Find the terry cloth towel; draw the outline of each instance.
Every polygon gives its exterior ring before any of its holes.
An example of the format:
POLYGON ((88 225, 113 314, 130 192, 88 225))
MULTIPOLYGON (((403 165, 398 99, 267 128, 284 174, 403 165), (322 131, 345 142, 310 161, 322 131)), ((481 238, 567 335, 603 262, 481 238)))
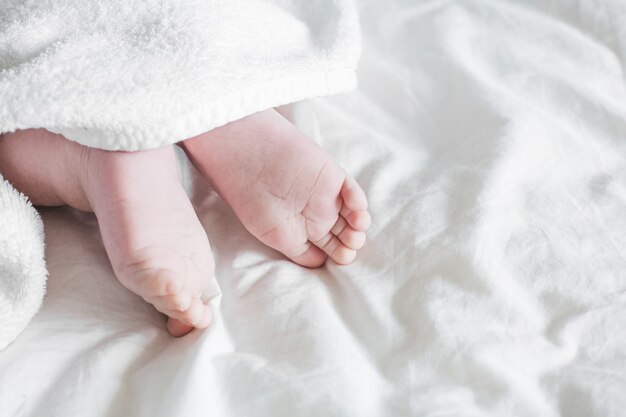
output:
POLYGON ((104 2, 77 0, 3 0, 0 4, 0 132, 36 127, 42 127, 88 146, 112 150, 133 150, 153 148, 180 141, 258 111, 307 98, 346 91, 356 86, 355 69, 359 53, 358 16, 351 0, 111 0, 104 2))
MULTIPOLYGON (((350 0, 109 0, 105 2, 78 0, 1 0, 0 5, 0 133, 29 128, 43 128, 88 146, 111 150, 141 150, 174 143, 258 111, 311 97, 347 91, 356 86, 355 70, 360 51, 357 12, 350 0)), ((0 190, 0 350, 16 337, 38 310, 44 293, 45 271, 41 222, 31 206, 4 181, 0 190)))
POLYGON ((44 260, 43 225, 37 213, 24 196, 17 192, 0 175, 0 351, 17 337, 30 321, 40 307, 44 296, 47 273, 44 260))

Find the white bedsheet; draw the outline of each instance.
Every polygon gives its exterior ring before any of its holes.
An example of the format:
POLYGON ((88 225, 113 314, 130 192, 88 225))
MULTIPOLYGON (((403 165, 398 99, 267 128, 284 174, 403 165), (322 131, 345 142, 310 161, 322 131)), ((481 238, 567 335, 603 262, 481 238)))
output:
POLYGON ((626 412, 626 96, 623 68, 626 46, 626 5, 617 0, 453 1, 361 1, 364 48, 357 93, 295 105, 293 119, 331 152, 367 189, 374 221, 368 243, 353 266, 306 270, 293 265, 249 236, 226 206, 192 174, 189 188, 213 245, 223 295, 213 328, 174 340, 164 332, 164 319, 115 281, 105 256, 93 217, 63 209, 44 209, 50 279, 44 307, 21 337, 0 355, 0 416, 227 416, 623 416, 626 412))

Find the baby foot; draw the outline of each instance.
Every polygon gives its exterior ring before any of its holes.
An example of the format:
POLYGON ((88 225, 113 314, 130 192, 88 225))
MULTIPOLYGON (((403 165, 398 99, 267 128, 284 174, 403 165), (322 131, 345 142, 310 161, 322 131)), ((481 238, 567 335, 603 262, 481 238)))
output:
POLYGON ((178 336, 185 334, 194 328, 205 328, 210 324, 211 318, 210 308, 202 302, 201 296, 213 277, 214 265, 207 237, 179 181, 173 147, 154 150, 128 153, 124 152, 112 152, 83 148, 80 178, 86 197, 97 216, 104 244, 116 275, 123 285, 140 296, 169 317, 167 327, 171 334, 178 336))
POLYGON ((274 110, 266 110, 184 141, 182 145, 196 167, 231 206, 247 230, 260 240, 302 266, 315 267, 322 265, 328 257, 340 264, 349 264, 355 259, 357 252, 366 242, 365 232, 371 223, 366 197, 361 187, 338 166, 327 153, 274 110))
POLYGON ((179 181, 173 148, 168 147, 150 151, 132 152, 108 152, 85 147, 42 129, 30 129, 5 134, 0 141, 0 167, 4 175, 35 204, 53 206, 66 204, 79 209, 95 212, 105 247, 117 278, 123 285, 139 295, 169 317, 168 330, 175 336, 183 335, 194 328, 206 328, 212 319, 210 309, 201 301, 201 296, 213 277, 214 266, 207 237, 179 181))

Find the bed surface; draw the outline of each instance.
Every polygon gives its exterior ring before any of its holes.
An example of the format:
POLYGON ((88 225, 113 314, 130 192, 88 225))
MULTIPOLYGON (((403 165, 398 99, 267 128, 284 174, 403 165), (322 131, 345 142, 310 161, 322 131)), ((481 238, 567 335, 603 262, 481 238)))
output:
POLYGON ((626 51, 626 6, 617 1, 362 1, 360 5, 365 46, 356 93, 308 101, 292 107, 292 120, 325 147, 366 188, 374 221, 368 243, 353 265, 307 270, 292 264, 248 235, 227 206, 186 166, 185 182, 213 246, 221 292, 214 327, 176 340, 165 333, 163 317, 124 288, 113 278, 93 216, 66 209, 43 209, 50 276, 44 306, 21 337, 0 354, 0 416, 182 416, 586 416, 623 416, 626 407, 626 105, 623 65, 626 51))

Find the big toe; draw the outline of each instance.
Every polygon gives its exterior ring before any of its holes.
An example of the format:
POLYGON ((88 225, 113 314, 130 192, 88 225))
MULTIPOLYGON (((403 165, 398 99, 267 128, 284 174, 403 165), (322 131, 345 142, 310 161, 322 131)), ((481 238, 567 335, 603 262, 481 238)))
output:
POLYGON ((343 200, 344 204, 348 208, 353 211, 366 211, 368 207, 368 202, 364 190, 360 186, 355 179, 347 175, 341 189, 341 196, 343 200))
POLYGON ((174 310, 166 308, 156 303, 154 304, 155 308, 168 316, 168 331, 174 336, 181 336, 186 334, 194 328, 201 329, 207 328, 212 323, 212 314, 210 306, 206 304, 199 298, 194 298, 187 309, 183 310, 174 310))
POLYGON ((185 336, 195 328, 200 329, 205 329, 211 324, 213 316, 212 315, 211 307, 198 298, 199 299, 194 299, 190 306, 187 310, 181 312, 177 311, 169 311, 165 310, 164 313, 168 316, 167 329, 170 334, 175 337, 185 336))
POLYGON ((344 182, 341 190, 342 204, 340 214, 354 230, 364 232, 371 226, 371 217, 368 211, 368 202, 364 191, 352 177, 347 176, 344 182))
POLYGON ((167 329, 170 334, 175 337, 180 337, 185 335, 192 331, 194 327, 183 322, 177 319, 169 317, 167 323, 167 329))

